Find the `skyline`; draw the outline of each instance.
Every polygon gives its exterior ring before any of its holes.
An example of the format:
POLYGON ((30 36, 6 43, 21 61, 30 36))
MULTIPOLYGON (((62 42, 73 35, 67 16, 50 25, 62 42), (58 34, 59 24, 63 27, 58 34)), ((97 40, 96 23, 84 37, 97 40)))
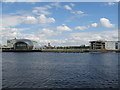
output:
POLYGON ((85 44, 85 45, 89 44, 89 41, 94 40, 117 40, 118 38, 117 33, 118 35, 118 11, 117 2, 101 2, 103 3, 97 2, 56 2, 58 3, 49 2, 25 3, 19 2, 18 4, 17 2, 13 3, 4 3, 6 2, 2 3, 2 31, 1 36, 4 37, 3 40, 3 44, 7 43, 5 41, 9 39, 18 38, 18 39, 22 38, 29 39, 37 41, 40 45, 44 45, 50 42, 53 45, 64 45, 62 46, 71 45, 80 45, 85 44))

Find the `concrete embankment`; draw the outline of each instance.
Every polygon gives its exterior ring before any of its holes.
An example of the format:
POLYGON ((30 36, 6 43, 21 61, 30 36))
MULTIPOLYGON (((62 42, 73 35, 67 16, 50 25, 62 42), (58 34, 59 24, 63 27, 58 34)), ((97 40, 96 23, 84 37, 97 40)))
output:
POLYGON ((120 52, 120 50, 95 50, 81 49, 43 49, 42 52, 56 52, 63 53, 61 52, 72 53, 80 53, 93 52, 120 52))
POLYGON ((78 53, 89 52, 89 50, 76 49, 43 49, 42 52, 56 52, 60 53, 64 52, 69 53, 78 53))
POLYGON ((94 52, 120 52, 120 50, 95 50, 81 49, 42 49, 40 50, 2 50, 2 52, 50 52, 63 53, 81 53, 94 52))
POLYGON ((2 50, 2 52, 41 52, 41 50, 2 50))

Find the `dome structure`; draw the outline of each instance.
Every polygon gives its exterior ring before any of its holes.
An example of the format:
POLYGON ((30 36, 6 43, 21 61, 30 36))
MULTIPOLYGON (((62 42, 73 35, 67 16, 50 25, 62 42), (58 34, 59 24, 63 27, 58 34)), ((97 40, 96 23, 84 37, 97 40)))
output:
POLYGON ((15 39, 14 45, 13 46, 15 50, 32 50, 34 45, 33 46, 33 42, 31 40, 25 39, 15 39))

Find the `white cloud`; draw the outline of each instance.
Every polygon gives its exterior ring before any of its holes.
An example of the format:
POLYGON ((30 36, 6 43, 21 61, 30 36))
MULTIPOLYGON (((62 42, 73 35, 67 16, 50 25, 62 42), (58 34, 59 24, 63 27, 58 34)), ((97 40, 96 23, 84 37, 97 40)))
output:
POLYGON ((113 24, 111 24, 110 20, 106 18, 101 18, 100 20, 100 24, 104 27, 108 28, 112 28, 116 26, 113 24))
MULTIPOLYGON (((5 44, 8 39, 12 39, 16 37, 16 38, 21 39, 23 38, 37 41, 42 44, 46 45, 48 42, 52 42, 55 45, 80 45, 84 44, 88 45, 89 43, 89 41, 94 40, 118 40, 118 31, 116 30, 107 31, 97 32, 88 32, 72 33, 73 32, 69 33, 65 34, 65 33, 63 34, 59 33, 58 35, 55 30, 47 29, 49 28, 44 28, 41 30, 37 31, 33 33, 22 33, 20 32, 24 30, 28 30, 30 29, 23 28, 19 29, 21 28, 2 28, 2 33, 1 31, 0 36, 4 36, 5 37, 1 40, 3 40, 3 44, 5 44), (53 38, 53 35, 56 35, 59 36, 57 35, 64 36, 66 35, 69 36, 62 39, 59 39, 61 40, 55 38, 55 37, 53 38), (50 39, 46 37, 51 36, 52 36, 53 39, 50 39)), ((57 29, 62 30, 60 29, 61 27, 60 27, 57 29)), ((62 27, 62 28, 66 28, 64 27, 62 27)))
POLYGON ((112 6, 113 6, 117 3, 113 2, 109 2, 105 5, 112 6))
POLYGON ((45 1, 43 0, 4 0, 1 2, 13 2, 11 3, 18 2, 36 2, 45 1))
POLYGON ((55 2, 50 4, 52 6, 58 7, 56 8, 61 8, 62 7, 59 2, 55 2))
MULTIPOLYGON (((76 42, 77 45, 84 44, 89 44, 89 41, 96 40, 103 40, 114 41, 118 40, 118 30, 110 30, 112 31, 108 31, 96 32, 87 32, 73 33, 70 34, 71 39, 68 39, 70 40, 68 41, 73 40, 75 45, 76 42)), ((71 43, 72 45, 72 42, 71 43)))
POLYGON ((33 16, 27 16, 26 19, 26 23, 30 24, 34 24, 37 23, 37 19, 33 16))
POLYGON ((2 20, 2 27, 6 27, 15 26, 25 23, 26 24, 36 24, 37 23, 37 19, 33 16, 15 16, 7 15, 6 17, 4 14, 1 20, 2 20))
POLYGON ((47 42, 51 40, 47 39, 45 39, 49 36, 52 36, 53 38, 53 34, 55 36, 60 34, 62 33, 59 33, 56 31, 46 28, 44 28, 38 31, 29 33, 23 33, 20 31, 29 30, 29 28, 2 28, 2 30, 0 32, 0 36, 4 37, 2 40, 3 44, 6 44, 6 41, 9 39, 17 38, 20 39, 24 39, 22 38, 27 39, 38 41, 38 43, 44 44, 49 43, 47 42))
POLYGON ((14 38, 19 35, 19 32, 27 29, 23 29, 11 28, 1 28, 1 31, 0 36, 5 37, 1 39, 3 39, 3 43, 7 41, 6 40, 13 38, 14 38))
POLYGON ((48 15, 52 13, 47 10, 53 8, 49 5, 44 5, 46 6, 38 7, 34 7, 34 10, 32 11, 34 14, 41 15, 41 14, 48 15))
POLYGON ((75 27, 75 29, 82 30, 86 30, 90 28, 90 27, 94 27, 95 28, 99 26, 100 27, 111 28, 115 27, 115 25, 111 23, 109 19, 105 18, 100 18, 100 21, 97 23, 92 23, 91 25, 85 26, 79 26, 75 27))
POLYGON ((70 13, 77 14, 84 14, 84 12, 82 11, 73 11, 70 13))
POLYGON ((26 16, 17 16, 5 15, 4 14, 2 18, 0 18, 0 21, 2 21, 2 27, 8 27, 15 26, 23 24, 42 24, 47 25, 51 23, 54 23, 55 21, 55 19, 51 17, 47 17, 43 14, 41 14, 41 15, 37 17, 28 15, 26 16))
POLYGON ((72 10, 72 8, 68 5, 64 5, 64 8, 67 10, 72 10))
POLYGON ((50 36, 54 34, 55 34, 54 31, 47 28, 44 28, 38 32, 44 36, 47 36, 45 35, 50 36))
POLYGON ((70 6, 74 7, 75 5, 76 4, 70 3, 70 6))
POLYGON ((63 39, 57 40, 58 39, 50 40, 48 41, 52 43, 55 45, 57 45, 62 46, 60 45, 64 46, 68 46, 73 45, 73 46, 78 45, 78 46, 83 45, 89 45, 89 41, 96 40, 104 40, 113 41, 111 40, 115 41, 118 40, 117 35, 118 31, 116 30, 112 30, 114 31, 109 31, 95 32, 87 32, 73 33, 67 34, 69 37, 63 39))
POLYGON ((44 24, 54 23, 55 21, 55 19, 50 17, 48 18, 43 14, 38 17, 39 23, 44 24))
POLYGON ((84 12, 80 10, 76 11, 71 8, 75 6, 75 4, 71 3, 68 5, 64 5, 64 7, 65 9, 71 11, 69 12, 77 15, 81 15, 85 13, 84 12))
POLYGON ((92 23, 91 26, 94 27, 98 27, 98 24, 96 23, 92 23))
POLYGON ((21 39, 25 38, 23 39, 29 39, 37 41, 39 41, 44 38, 42 35, 37 36, 37 34, 35 33, 21 33, 21 31, 28 30, 30 29, 28 28, 0 28, 2 29, 0 33, 0 37, 1 36, 5 38, 2 38, 2 43, 5 44, 6 44, 6 42, 7 40, 15 38, 21 39))
POLYGON ((23 22, 24 18, 23 20, 24 17, 20 16, 12 16, 6 15, 8 16, 4 16, 1 18, 2 22, 2 26, 5 27, 14 26, 19 25, 23 22))
POLYGON ((78 26, 76 27, 75 28, 75 29, 82 30, 87 30, 89 28, 85 26, 78 26))
POLYGON ((55 28, 59 31, 72 31, 72 29, 71 29, 67 26, 65 25, 61 25, 63 26, 59 26, 55 28))

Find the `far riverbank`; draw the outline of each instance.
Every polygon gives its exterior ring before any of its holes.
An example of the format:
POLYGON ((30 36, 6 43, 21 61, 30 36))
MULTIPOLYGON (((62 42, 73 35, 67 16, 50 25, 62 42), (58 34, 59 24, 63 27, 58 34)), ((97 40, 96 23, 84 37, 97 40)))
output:
POLYGON ((87 52, 85 53, 90 52, 115 52, 119 53, 120 51, 120 50, 95 50, 81 49, 42 49, 40 50, 2 50, 2 52, 50 52, 63 53, 84 53, 87 52))

